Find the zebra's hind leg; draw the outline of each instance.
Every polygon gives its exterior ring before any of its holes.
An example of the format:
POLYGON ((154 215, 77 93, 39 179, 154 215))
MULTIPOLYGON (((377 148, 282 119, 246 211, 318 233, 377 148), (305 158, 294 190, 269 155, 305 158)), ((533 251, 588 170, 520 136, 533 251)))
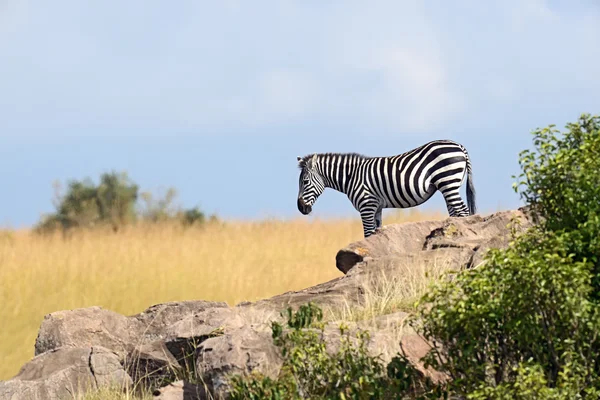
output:
POLYGON ((362 221, 363 226, 364 236, 366 238, 375 233, 377 226, 376 217, 375 219, 376 211, 377 207, 366 207, 361 209, 360 213, 362 221))
POLYGON ((376 230, 382 227, 382 207, 378 208, 375 214, 375 218, 376 230))
POLYGON ((382 226, 382 207, 378 208, 374 215, 375 223, 375 228, 373 232, 373 234, 376 234, 381 230, 382 226))
POLYGON ((459 187, 446 187, 442 190, 440 190, 444 197, 449 215, 451 217, 466 217, 470 215, 468 208, 460 196, 459 187))

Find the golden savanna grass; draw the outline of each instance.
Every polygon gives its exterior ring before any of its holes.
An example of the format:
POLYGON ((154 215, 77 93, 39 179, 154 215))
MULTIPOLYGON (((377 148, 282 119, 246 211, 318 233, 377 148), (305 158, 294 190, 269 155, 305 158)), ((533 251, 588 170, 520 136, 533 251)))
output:
MULTIPOLYGON (((44 237, 25 231, 0 231, 0 320, 3 324, 0 334, 0 379, 11 378, 24 363, 32 357, 35 338, 44 315, 53 311, 97 305, 127 315, 137 313, 150 306, 161 302, 197 299, 224 301, 232 305, 244 300, 252 301, 292 290, 297 290, 341 276, 335 265, 335 256, 338 250, 351 242, 362 239, 362 227, 358 218, 344 220, 319 220, 299 219, 286 221, 270 220, 255 222, 229 221, 186 229, 174 224, 136 225, 116 233, 98 230, 78 233, 66 238, 59 235, 44 237)), ((414 209, 384 216, 384 224, 413 220, 446 218, 444 213, 423 214, 414 209)), ((428 278, 417 273, 415 280, 428 278)))

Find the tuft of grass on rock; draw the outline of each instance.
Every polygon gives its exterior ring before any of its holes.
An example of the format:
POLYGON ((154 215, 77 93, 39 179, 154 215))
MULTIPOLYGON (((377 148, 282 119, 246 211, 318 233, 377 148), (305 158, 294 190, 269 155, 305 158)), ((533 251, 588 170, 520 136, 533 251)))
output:
POLYGON ((149 392, 132 392, 126 391, 119 387, 102 387, 102 388, 91 390, 85 393, 73 396, 73 400, 153 400, 153 395, 149 392))
POLYGON ((346 301, 342 308, 329 309, 325 310, 325 321, 361 321, 370 320, 383 315, 390 314, 402 311, 409 313, 414 311, 417 300, 427 291, 431 284, 440 280, 449 272, 453 271, 456 266, 448 259, 439 258, 432 261, 425 261, 417 263, 400 262, 394 261, 394 272, 379 271, 365 274, 363 280, 363 296, 359 305, 346 301))

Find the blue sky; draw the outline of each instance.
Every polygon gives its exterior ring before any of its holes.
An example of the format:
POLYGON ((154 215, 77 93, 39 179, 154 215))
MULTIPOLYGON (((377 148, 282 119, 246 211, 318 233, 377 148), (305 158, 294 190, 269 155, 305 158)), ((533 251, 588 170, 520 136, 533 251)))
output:
MULTIPOLYGON (((181 206, 196 206, 231 218, 301 217, 296 208, 298 155, 329 151, 355 151, 370 155, 398 154, 433 139, 448 138, 465 144, 473 160, 479 206, 482 212, 516 207, 521 203, 511 188, 513 174, 518 173, 517 152, 531 146, 530 130, 553 123, 561 127, 584 112, 600 113, 600 6, 594 0, 410 1, 193 1, 127 1, 105 0, 101 2, 3 0, 0 4, 0 168, 1 174, 0 225, 21 226, 35 223, 43 212, 52 212, 53 181, 97 176, 108 170, 125 170, 143 189, 153 191, 172 186, 177 187, 181 206)), ((359 218, 344 195, 327 190, 314 208, 315 217, 350 215, 359 218)), ((441 194, 420 208, 444 210, 441 194)))

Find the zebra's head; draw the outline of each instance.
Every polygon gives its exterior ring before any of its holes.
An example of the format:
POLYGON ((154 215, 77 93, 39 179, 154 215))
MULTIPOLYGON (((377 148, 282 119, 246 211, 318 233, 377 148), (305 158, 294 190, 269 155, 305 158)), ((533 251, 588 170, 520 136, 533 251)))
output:
POLYGON ((301 172, 299 178, 299 191, 297 203, 298 209, 302 214, 307 215, 312 211, 312 207, 317 199, 323 192, 325 188, 325 185, 322 177, 317 170, 316 163, 317 155, 315 154, 311 156, 301 157, 297 158, 301 172))

